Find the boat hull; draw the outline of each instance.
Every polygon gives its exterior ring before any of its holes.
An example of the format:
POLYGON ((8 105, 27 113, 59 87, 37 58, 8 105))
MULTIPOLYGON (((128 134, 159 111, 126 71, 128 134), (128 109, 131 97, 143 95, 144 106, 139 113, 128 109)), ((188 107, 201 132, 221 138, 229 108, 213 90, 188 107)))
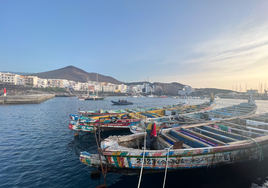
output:
POLYGON ((80 121, 79 125, 77 122, 73 121, 72 120, 69 124, 69 129, 75 130, 78 131, 90 132, 93 131, 94 127, 99 126, 99 123, 102 131, 122 130, 129 129, 129 127, 128 126, 134 123, 139 123, 140 121, 140 119, 128 119, 124 120, 118 120, 115 122, 111 122, 111 121, 106 123, 102 122, 100 123, 98 122, 99 120, 96 121, 91 123, 81 123, 80 121))
MULTIPOLYGON (((178 170, 198 168, 205 168, 214 167, 231 164, 250 161, 255 160, 260 158, 260 149, 252 142, 244 146, 240 144, 229 146, 223 146, 215 148, 190 149, 172 150, 171 149, 168 153, 166 149, 161 151, 157 150, 145 150, 145 157, 143 166, 144 170, 149 173, 160 172, 165 170, 166 166, 166 162, 169 161, 167 166, 168 170, 178 170), (168 160, 166 159, 168 154, 168 160)), ((131 170, 128 172, 134 174, 136 169, 139 174, 142 164, 143 150, 135 151, 135 148, 131 151, 126 151, 122 150, 120 151, 107 150, 102 154, 107 158, 109 170, 119 173, 127 174, 127 170, 131 170)), ((100 163, 98 159, 97 161, 98 156, 93 156, 89 154, 85 153, 81 153, 80 157, 80 161, 85 164, 97 168, 100 163)), ((263 137, 262 141, 258 142, 261 147, 264 156, 267 157, 268 155, 268 140, 263 137)), ((101 162, 105 164, 105 160, 101 162)))

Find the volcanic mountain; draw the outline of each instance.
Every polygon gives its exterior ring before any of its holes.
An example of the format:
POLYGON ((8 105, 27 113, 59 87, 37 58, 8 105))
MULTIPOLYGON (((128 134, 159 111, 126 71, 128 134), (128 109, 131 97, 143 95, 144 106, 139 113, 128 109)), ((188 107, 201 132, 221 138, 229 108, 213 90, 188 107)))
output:
MULTIPOLYGON (((36 76, 40 78, 51 79, 62 79, 71 80, 79 82, 96 81, 97 81, 97 73, 90 73, 86 72, 83 70, 73 66, 68 66, 63 68, 45 72, 30 74, 32 76, 36 76)), ((102 74, 98 74, 98 81, 101 82, 106 82, 116 84, 120 84, 123 83, 119 81, 113 78, 113 77, 101 75, 102 74)))

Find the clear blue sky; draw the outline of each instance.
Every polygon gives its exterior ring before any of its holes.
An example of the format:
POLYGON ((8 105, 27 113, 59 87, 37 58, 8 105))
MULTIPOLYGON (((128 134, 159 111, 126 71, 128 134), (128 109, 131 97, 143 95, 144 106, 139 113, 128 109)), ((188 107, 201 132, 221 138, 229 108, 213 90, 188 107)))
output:
POLYGON ((89 72, 94 72, 113 77, 121 81, 142 81, 149 77, 149 81, 172 82, 178 82, 196 87, 206 87, 231 88, 232 84, 251 83, 257 85, 263 80, 268 83, 268 76, 262 71, 268 67, 268 2, 264 0, 186 1, 168 1, 148 0, 123 1, 114 0, 98 1, 82 0, 78 1, 70 0, 14 0, 10 1, 0 0, 0 71, 28 72, 35 73, 53 70, 72 65, 89 72))

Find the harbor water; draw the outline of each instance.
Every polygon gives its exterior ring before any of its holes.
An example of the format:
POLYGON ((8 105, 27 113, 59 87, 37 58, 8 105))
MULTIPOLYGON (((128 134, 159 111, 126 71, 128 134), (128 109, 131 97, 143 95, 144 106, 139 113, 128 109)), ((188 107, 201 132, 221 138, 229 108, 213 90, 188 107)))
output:
MULTIPOLYGON (((82 187, 93 188, 103 183, 103 179, 91 179, 90 174, 94 169, 81 163, 79 157, 81 151, 86 151, 92 153, 97 153, 94 134, 88 133, 83 133, 78 137, 74 137, 75 131, 67 129, 70 119, 68 114, 77 114, 78 108, 82 110, 88 110, 134 108, 139 108, 161 106, 175 104, 185 101, 184 99, 162 98, 155 98, 107 97, 102 101, 82 101, 77 98, 57 97, 38 104, 4 105, 0 105, 0 115, 1 119, 0 128, 0 187, 51 187, 82 187), (111 100, 117 101, 119 99, 131 100, 135 105, 125 106, 116 106, 112 105, 111 100)), ((171 172, 167 172, 166 187, 199 187, 206 188, 219 187, 226 188, 239 187, 243 188, 268 187, 268 159, 266 158, 263 162, 253 161, 247 163, 233 164, 217 168, 205 168, 171 172)), ((137 187, 139 178, 139 175, 134 175, 128 176, 112 173, 108 173, 106 180, 108 187, 125 188, 137 187)), ((159 173, 155 174, 145 174, 142 176, 141 187, 150 188, 162 187, 164 178, 164 173, 159 173)), ((218 108, 230 106, 247 101, 243 100, 221 99, 216 101, 218 108)), ((268 112, 268 101, 257 100, 258 113, 268 112)), ((127 130, 121 131, 106 132, 101 134, 102 138, 118 134, 123 135, 132 134, 127 130)), ((200 104, 206 101, 199 99, 185 99, 192 104, 200 104)))

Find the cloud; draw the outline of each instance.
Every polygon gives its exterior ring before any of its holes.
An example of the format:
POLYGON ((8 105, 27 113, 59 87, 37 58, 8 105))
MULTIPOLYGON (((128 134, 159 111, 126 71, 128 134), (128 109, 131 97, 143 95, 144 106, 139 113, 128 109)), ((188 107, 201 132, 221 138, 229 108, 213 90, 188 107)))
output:
POLYGON ((184 62, 180 62, 180 64, 194 64, 197 69, 201 71, 211 71, 213 70, 227 73, 231 73, 236 71, 240 68, 240 71, 245 70, 251 68, 257 68, 268 63, 264 61, 260 61, 268 56, 268 22, 266 21, 259 25, 255 25, 254 27, 243 24, 234 29, 230 29, 228 33, 218 36, 217 37, 193 46, 192 51, 194 55, 200 58, 190 59, 184 62))

